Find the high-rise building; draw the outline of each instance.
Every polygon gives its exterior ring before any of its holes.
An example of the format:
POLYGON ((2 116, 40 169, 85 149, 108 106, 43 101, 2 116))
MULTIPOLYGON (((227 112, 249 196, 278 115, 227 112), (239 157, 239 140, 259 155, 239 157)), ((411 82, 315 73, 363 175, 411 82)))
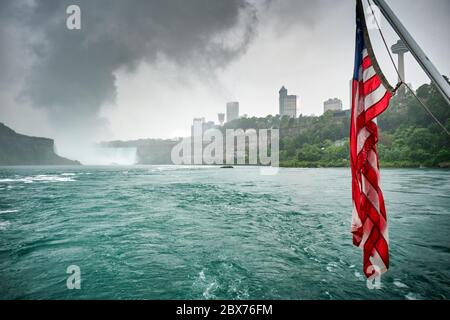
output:
POLYGON ((297 115, 297 96, 295 95, 289 95, 287 90, 284 86, 280 89, 279 94, 279 114, 282 116, 287 116, 295 118, 297 115))
POLYGON ((207 122, 204 117, 200 118, 195 118, 193 119, 193 123, 191 126, 191 137, 203 136, 203 135, 207 130, 212 129, 216 127, 214 122, 213 121, 209 121, 207 122))
POLYGON ((191 127, 191 137, 195 137, 198 138, 198 136, 202 136, 204 130, 203 130, 205 122, 205 118, 203 117, 201 118, 194 118, 193 120, 193 124, 191 127))
POLYGON ((231 121, 239 118, 239 102, 228 102, 226 105, 226 121, 229 122, 231 121))
POLYGON ((341 111, 342 109, 342 102, 340 99, 336 98, 332 99, 329 99, 323 103, 324 107, 324 113, 331 110, 332 111, 341 111))
POLYGON ((218 113, 218 120, 221 126, 222 126, 225 120, 225 114, 223 113, 218 113))
POLYGON ((194 118, 193 120, 193 124, 191 127, 191 136, 193 137, 197 135, 203 135, 207 130, 215 128, 215 123, 212 121, 206 121, 204 117, 200 118, 194 118))

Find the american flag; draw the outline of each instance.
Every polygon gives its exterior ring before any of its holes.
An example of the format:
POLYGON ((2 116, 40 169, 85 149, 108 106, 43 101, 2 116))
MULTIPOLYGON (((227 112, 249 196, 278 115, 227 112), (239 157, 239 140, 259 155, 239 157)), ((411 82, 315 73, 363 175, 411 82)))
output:
POLYGON ((375 58, 373 52, 368 34, 361 0, 357 0, 356 27, 356 41, 355 64, 352 86, 352 106, 350 132, 350 156, 352 179, 352 196, 353 202, 352 223, 353 243, 363 250, 363 266, 366 277, 386 272, 389 266, 388 229, 384 200, 380 185, 379 163, 377 148, 378 136, 377 117, 388 107, 392 92, 392 88, 387 82, 382 74, 375 58))

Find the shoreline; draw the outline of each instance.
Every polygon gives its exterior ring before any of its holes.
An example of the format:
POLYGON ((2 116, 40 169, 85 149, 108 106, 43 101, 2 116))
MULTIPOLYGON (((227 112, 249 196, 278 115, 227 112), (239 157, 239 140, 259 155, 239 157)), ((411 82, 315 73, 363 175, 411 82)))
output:
MULTIPOLYGON (((196 167, 215 167, 221 169, 225 166, 220 164, 206 165, 198 165, 190 164, 186 165, 164 164, 150 164, 136 163, 134 164, 119 164, 115 165, 93 164, 75 164, 71 165, 63 164, 49 164, 5 165, 0 164, 0 168, 11 168, 44 167, 54 167, 58 168, 73 167, 83 168, 96 167, 108 167, 112 168, 117 167, 164 166, 196 167)), ((429 166, 408 164, 404 164, 380 163, 380 168, 383 169, 441 169, 446 170, 450 169, 450 165, 440 166, 429 166)), ((286 164, 281 163, 279 167, 287 169, 291 168, 306 169, 338 169, 343 168, 350 169, 349 165, 329 165, 319 164, 297 165, 286 164)), ((270 167, 268 166, 260 165, 238 164, 233 164, 230 168, 245 167, 270 167)))

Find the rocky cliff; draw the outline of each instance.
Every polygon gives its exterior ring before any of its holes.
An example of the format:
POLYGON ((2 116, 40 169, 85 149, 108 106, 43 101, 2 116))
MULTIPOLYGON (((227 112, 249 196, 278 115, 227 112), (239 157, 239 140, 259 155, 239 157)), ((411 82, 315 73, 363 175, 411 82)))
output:
POLYGON ((48 138, 34 137, 19 134, 2 123, 0 123, 0 165, 80 165, 79 161, 75 161, 64 158, 57 155, 54 150, 54 141, 48 138))

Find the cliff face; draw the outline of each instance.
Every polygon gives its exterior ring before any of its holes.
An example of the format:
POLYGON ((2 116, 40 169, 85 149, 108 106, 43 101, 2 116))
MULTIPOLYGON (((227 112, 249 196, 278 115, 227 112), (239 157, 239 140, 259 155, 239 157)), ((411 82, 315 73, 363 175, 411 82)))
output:
POLYGON ((0 123, 0 165, 79 165, 81 164, 77 161, 70 160, 59 156, 54 152, 54 142, 52 139, 28 136, 17 133, 2 123, 0 123))

